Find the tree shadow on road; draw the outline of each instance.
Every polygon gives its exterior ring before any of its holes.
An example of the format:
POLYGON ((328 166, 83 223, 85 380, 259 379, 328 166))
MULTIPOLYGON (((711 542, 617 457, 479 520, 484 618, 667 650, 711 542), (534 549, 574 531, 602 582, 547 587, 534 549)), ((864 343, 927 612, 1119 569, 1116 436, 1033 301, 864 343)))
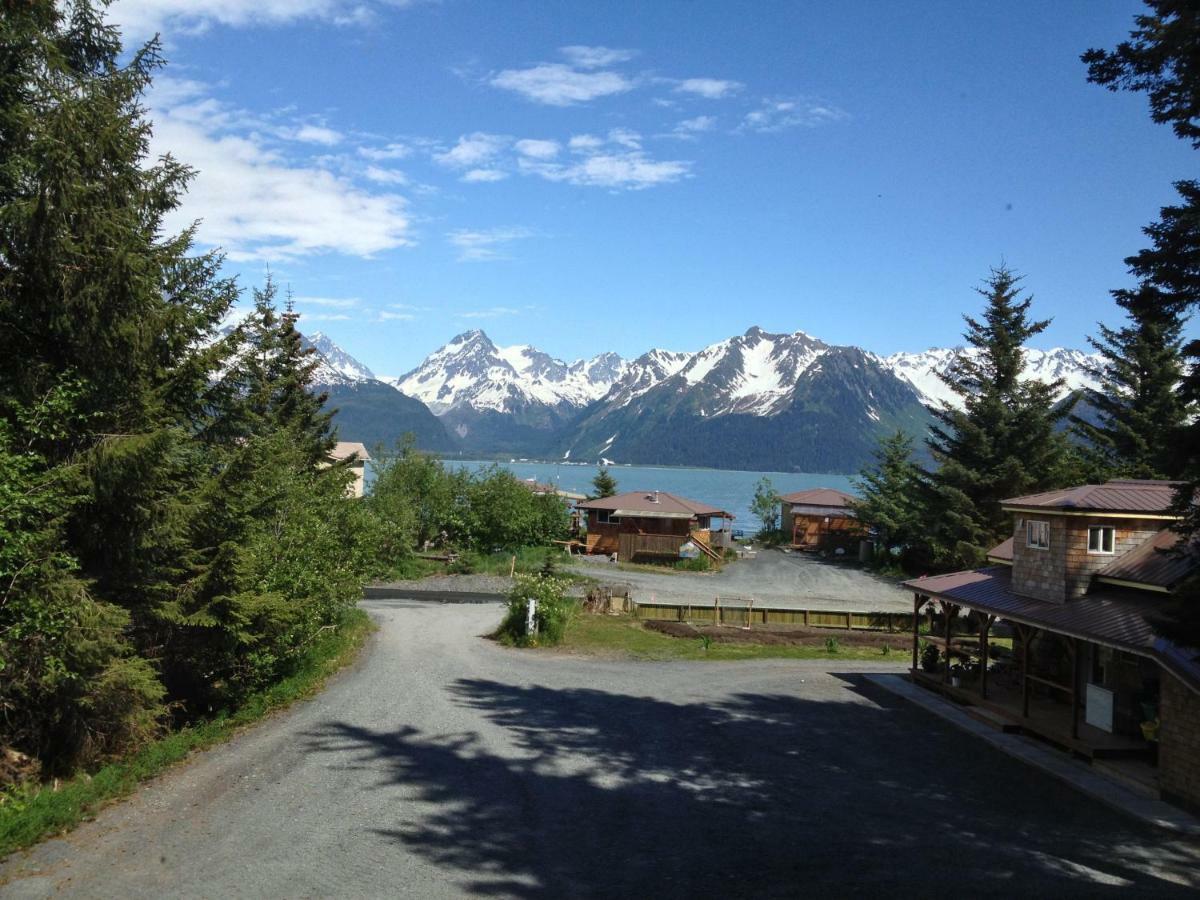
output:
POLYGON ((1136 825, 853 676, 845 676, 845 698, 821 702, 788 695, 736 695, 714 703, 677 703, 595 690, 512 685, 490 680, 460 680, 451 687, 452 702, 476 711, 486 720, 477 733, 429 735, 407 727, 388 733, 334 721, 309 736, 312 750, 356 754, 361 764, 403 790, 394 822, 378 832, 437 866, 472 893, 513 896, 761 896, 964 893, 969 896, 1026 893, 1092 896, 1108 893, 1186 896, 1200 856, 1195 848, 1136 825))

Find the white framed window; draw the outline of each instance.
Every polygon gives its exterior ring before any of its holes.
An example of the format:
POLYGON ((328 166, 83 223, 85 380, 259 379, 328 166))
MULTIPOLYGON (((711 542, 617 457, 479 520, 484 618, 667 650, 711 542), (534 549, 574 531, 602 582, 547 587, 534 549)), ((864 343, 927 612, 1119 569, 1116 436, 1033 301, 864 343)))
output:
POLYGON ((1049 522, 1044 521, 1026 520, 1027 544, 1028 547, 1039 549, 1048 549, 1050 539, 1049 522))
POLYGON ((1110 555, 1114 553, 1115 543, 1115 526, 1093 526, 1088 528, 1088 554, 1095 554, 1110 555))

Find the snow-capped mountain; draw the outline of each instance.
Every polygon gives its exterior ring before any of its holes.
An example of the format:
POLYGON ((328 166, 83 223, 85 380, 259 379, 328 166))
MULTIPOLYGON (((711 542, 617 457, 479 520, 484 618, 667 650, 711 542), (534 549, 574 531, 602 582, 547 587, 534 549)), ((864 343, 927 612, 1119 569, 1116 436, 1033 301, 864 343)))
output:
POLYGON ((423 401, 437 414, 463 408, 504 413, 520 412, 530 405, 578 409, 605 395, 626 369, 627 363, 615 353, 604 353, 590 359, 566 363, 528 345, 498 347, 481 330, 472 330, 459 335, 429 356, 419 367, 399 378, 397 388, 423 401))
MULTIPOLYGON (((961 399, 937 376, 946 372, 960 355, 979 353, 973 348, 956 347, 952 348, 932 348, 920 353, 902 352, 879 358, 880 362, 915 388, 927 404, 936 405, 943 401, 958 406, 961 399)), ((1049 383, 1058 379, 1064 382, 1059 399, 1076 390, 1099 387, 1089 369, 1102 361, 1099 356, 1072 349, 1058 348, 1047 350, 1026 348, 1025 378, 1049 383)))
POLYGON ((310 346, 316 350, 322 360, 315 374, 316 383, 327 384, 351 383, 377 379, 372 371, 336 344, 326 335, 321 332, 315 332, 302 338, 306 347, 310 346))

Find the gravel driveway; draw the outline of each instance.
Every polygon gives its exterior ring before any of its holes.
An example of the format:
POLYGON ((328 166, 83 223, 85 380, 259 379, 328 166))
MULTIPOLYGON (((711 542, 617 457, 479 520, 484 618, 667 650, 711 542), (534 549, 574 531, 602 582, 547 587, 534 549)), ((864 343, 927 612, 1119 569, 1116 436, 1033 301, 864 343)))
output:
POLYGON ((896 582, 882 579, 854 566, 825 561, 808 554, 767 550, 759 552, 757 558, 733 561, 715 574, 676 572, 659 574, 651 571, 622 569, 610 563, 578 563, 572 569, 617 584, 628 584, 633 587, 635 601, 671 604, 711 604, 715 596, 754 599, 757 604, 783 607, 874 612, 912 612, 912 594, 900 588, 896 582))
POLYGON ((884 664, 776 661, 747 663, 621 663, 505 650, 477 637, 496 625, 500 606, 423 605, 397 599, 366 604, 381 626, 368 655, 318 697, 198 757, 65 838, 50 841, 0 867, 4 897, 498 897, 942 895, 951 884, 967 895, 1194 896, 1199 849, 1128 820, 867 683, 855 674, 884 664))

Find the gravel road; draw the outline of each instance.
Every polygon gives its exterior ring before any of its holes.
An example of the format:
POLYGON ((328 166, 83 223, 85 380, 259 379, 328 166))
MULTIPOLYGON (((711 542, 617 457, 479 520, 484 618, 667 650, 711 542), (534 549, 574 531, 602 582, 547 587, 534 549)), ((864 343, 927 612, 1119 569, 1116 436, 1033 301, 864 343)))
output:
POLYGON ((380 600, 365 604, 381 626, 367 655, 319 696, 194 759, 65 838, 52 840, 0 866, 3 897, 498 897, 940 895, 951 884, 967 895, 1195 895, 1200 849, 1134 823, 870 685, 855 674, 882 664, 776 661, 745 663, 622 663, 505 650, 480 638, 499 618, 499 605, 439 605, 380 600))
POLYGON ((629 584, 637 601, 673 604, 711 604, 715 596, 753 599, 759 604, 783 607, 874 612, 912 612, 912 595, 894 583, 853 566, 824 561, 809 554, 764 550, 756 558, 733 561, 714 574, 680 572, 659 574, 651 571, 622 569, 610 563, 579 562, 572 570, 594 576, 607 582, 629 584))

